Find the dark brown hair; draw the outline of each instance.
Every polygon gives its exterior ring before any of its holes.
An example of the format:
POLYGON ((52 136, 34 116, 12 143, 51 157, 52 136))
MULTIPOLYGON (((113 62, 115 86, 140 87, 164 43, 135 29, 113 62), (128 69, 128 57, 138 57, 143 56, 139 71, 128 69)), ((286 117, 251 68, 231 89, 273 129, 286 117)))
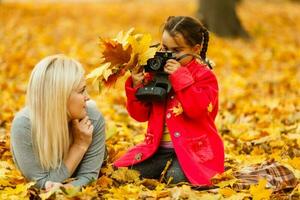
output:
POLYGON ((206 60, 206 53, 208 48, 209 34, 207 29, 202 25, 200 21, 194 18, 186 16, 170 16, 165 24, 163 30, 168 32, 172 37, 176 36, 176 34, 181 33, 184 38, 186 43, 191 46, 196 46, 194 45, 198 44, 202 45, 202 48, 200 54, 201 59, 204 61, 206 60))

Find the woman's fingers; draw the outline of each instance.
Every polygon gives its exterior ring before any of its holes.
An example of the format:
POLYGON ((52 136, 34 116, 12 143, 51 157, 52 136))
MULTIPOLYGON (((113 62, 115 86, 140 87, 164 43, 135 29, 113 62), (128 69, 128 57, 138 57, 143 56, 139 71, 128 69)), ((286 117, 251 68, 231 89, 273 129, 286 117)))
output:
POLYGON ((89 126, 91 125, 91 121, 89 120, 85 123, 89 126))
POLYGON ((92 141, 92 134, 94 129, 92 123, 89 119, 88 116, 85 116, 78 124, 74 119, 74 124, 72 128, 72 132, 74 139, 73 144, 76 144, 80 146, 87 147, 89 146, 92 141))
POLYGON ((45 190, 48 191, 53 187, 53 182, 51 181, 47 181, 45 184, 45 190))
POLYGON ((80 121, 78 121, 78 119, 73 120, 73 124, 74 124, 75 131, 84 133, 86 132, 90 134, 90 131, 89 130, 92 125, 92 123, 89 119, 87 115, 85 118, 84 118, 80 121))
POLYGON ((79 122, 82 124, 86 124, 89 119, 88 116, 86 116, 79 122))
POLYGON ((89 132, 92 133, 94 129, 94 126, 92 125, 90 125, 88 129, 89 132))
POLYGON ((59 182, 57 182, 47 181, 45 184, 45 189, 47 192, 53 188, 60 188, 58 187, 63 186, 63 184, 59 182))

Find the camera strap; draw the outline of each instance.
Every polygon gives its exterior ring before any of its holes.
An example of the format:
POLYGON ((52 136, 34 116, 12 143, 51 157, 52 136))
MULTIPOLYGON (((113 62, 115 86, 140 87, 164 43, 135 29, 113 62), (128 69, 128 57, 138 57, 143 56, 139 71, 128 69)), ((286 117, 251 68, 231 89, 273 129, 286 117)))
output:
POLYGON ((199 56, 195 54, 185 54, 181 56, 177 58, 176 57, 176 61, 179 61, 184 58, 190 56, 195 57, 199 59, 201 59, 200 56, 199 56))
POLYGON ((181 56, 180 57, 175 59, 177 61, 179 61, 184 58, 188 56, 192 56, 192 57, 200 59, 202 61, 207 65, 208 65, 209 68, 212 69, 212 67, 209 62, 203 61, 203 60, 199 55, 195 54, 185 54, 181 56))
POLYGON ((148 46, 151 48, 155 48, 154 47, 156 48, 160 46, 160 43, 158 43, 156 44, 148 46))

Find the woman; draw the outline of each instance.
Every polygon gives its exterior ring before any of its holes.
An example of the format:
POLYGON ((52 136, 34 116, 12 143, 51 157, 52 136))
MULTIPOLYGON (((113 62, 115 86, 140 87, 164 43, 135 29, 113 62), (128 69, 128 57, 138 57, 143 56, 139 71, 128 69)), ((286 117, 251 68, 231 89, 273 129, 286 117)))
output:
POLYGON ((86 91, 84 71, 80 63, 63 55, 54 55, 42 59, 35 67, 30 78, 27 93, 27 106, 17 113, 12 123, 11 136, 11 149, 14 161, 17 166, 26 178, 36 182, 36 186, 48 190, 55 186, 59 186, 68 178, 73 177, 76 179, 69 184, 76 186, 83 186, 98 178, 99 171, 103 161, 105 150, 105 124, 103 116, 96 109, 95 103, 90 101, 86 91))

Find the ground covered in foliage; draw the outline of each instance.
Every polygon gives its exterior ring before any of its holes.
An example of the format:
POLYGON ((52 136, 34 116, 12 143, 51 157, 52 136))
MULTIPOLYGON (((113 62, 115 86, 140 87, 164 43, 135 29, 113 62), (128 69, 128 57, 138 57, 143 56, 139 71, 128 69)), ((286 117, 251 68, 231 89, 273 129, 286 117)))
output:
POLYGON ((46 193, 32 188, 32 183, 28 183, 13 164, 9 147, 9 139, 11 122, 15 113, 24 106, 26 87, 31 70, 37 61, 50 54, 64 53, 79 60, 88 72, 97 67, 100 61, 97 36, 112 37, 120 31, 135 27, 138 32, 151 33, 158 43, 162 24, 168 15, 194 15, 197 8, 197 1, 171 0, 159 1, 121 0, 119 1, 84 4, 0 4, 0 146, 0 199, 52 198, 63 199, 184 199, 300 199, 300 184, 283 190, 265 189, 266 184, 264 179, 249 188, 241 191, 233 187, 236 180, 233 173, 246 166, 273 160, 289 168, 294 174, 298 181, 300 177, 300 67, 300 5, 292 1, 281 0, 273 1, 244 0, 237 9, 243 24, 252 37, 252 40, 246 41, 239 39, 225 39, 212 35, 209 48, 208 55, 216 64, 214 71, 218 77, 220 88, 220 111, 216 121, 218 129, 224 140, 226 151, 226 173, 215 178, 215 188, 194 188, 187 184, 174 185, 165 181, 141 180, 134 171, 123 169, 114 171, 111 166, 111 162, 120 156, 130 147, 143 140, 146 124, 139 124, 129 117, 125 108, 124 79, 119 81, 116 86, 99 94, 97 87, 90 82, 87 89, 105 117, 107 124, 107 143, 109 151, 109 160, 101 171, 101 178, 81 191, 74 188, 57 190, 46 193))

